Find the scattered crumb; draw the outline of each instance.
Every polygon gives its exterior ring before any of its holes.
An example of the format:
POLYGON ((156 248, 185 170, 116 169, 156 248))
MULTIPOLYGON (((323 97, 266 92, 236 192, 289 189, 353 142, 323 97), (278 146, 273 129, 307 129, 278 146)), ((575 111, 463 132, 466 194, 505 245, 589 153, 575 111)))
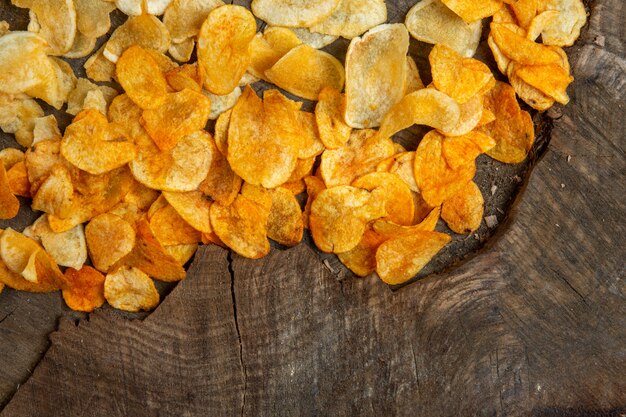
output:
POLYGON ((328 259, 324 259, 323 263, 327 268, 328 269, 334 274, 336 272, 332 266, 331 266, 329 261, 328 259))
POLYGON ((485 217, 485 221, 486 225, 490 228, 493 228, 497 226, 498 224, 498 220, 496 216, 494 215, 490 215, 485 217))
POLYGON ((599 35, 595 37, 594 42, 597 45, 603 47, 605 46, 605 41, 606 39, 604 35, 599 35))
POLYGON ((480 240, 480 238, 478 234, 474 234, 474 238, 477 240, 480 240))
POLYGON ((563 183, 560 184, 561 188, 565 188, 565 184, 563 183))
POLYGON ((498 188, 495 184, 491 186, 491 195, 494 195, 498 188))
POLYGON ((569 155, 568 154, 567 159, 568 164, 570 162, 572 158, 571 155, 569 155))
POLYGON ((498 208, 495 209, 499 212, 499 213, 504 214, 504 211, 502 209, 498 208))
POLYGON ((558 223, 554 225, 557 227, 561 227, 560 226, 558 223))
POLYGON ((513 178, 515 181, 519 183, 522 182, 522 178, 517 175, 516 174, 513 178))

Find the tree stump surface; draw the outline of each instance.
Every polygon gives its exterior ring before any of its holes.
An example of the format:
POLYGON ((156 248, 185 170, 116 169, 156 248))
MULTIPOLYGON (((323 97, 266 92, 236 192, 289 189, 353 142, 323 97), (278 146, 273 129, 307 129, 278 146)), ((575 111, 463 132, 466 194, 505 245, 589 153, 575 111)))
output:
MULTIPOLYGON (((590 21, 577 44, 567 50, 576 80, 569 89, 571 104, 548 111, 552 129, 545 153, 523 185, 523 194, 511 208, 513 214, 479 253, 453 269, 432 274, 395 292, 375 277, 353 278, 331 262, 322 262, 318 253, 305 244, 288 250, 275 249, 263 260, 249 261, 215 246, 200 248, 185 280, 172 289, 158 308, 144 319, 124 316, 106 308, 87 316, 67 311, 59 294, 28 294, 5 289, 0 298, 0 416, 278 416, 356 415, 367 416, 626 416, 626 227, 624 222, 626 63, 624 52, 626 9, 622 0, 596 0, 590 4, 590 21)), ((404 15, 414 0, 392 2, 389 18, 404 15)), ((33 213, 24 212, 12 225, 17 228, 33 221, 33 213)), ((8 0, 0 0, 0 11, 9 5, 8 0)))

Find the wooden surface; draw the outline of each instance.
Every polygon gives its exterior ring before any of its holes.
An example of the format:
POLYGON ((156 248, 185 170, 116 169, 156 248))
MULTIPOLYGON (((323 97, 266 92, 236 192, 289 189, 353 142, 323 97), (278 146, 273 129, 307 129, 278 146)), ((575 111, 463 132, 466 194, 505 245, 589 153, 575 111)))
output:
POLYGON ((261 261, 247 261, 217 248, 201 249, 187 279, 178 285, 155 312, 142 321, 131 321, 106 309, 83 319, 66 311, 58 295, 33 295, 6 290, 0 297, 0 404, 8 402, 0 416, 162 416, 247 415, 498 416, 521 415, 549 416, 626 415, 626 254, 623 194, 626 175, 624 146, 626 86, 623 24, 626 14, 622 0, 598 0, 591 5, 591 21, 569 56, 576 81, 570 89, 571 104, 548 113, 555 119, 550 145, 529 179, 512 221, 476 257, 450 272, 432 276, 393 293, 374 276, 358 280, 320 263, 317 253, 305 245, 286 251, 276 251, 261 261), (47 337, 61 315, 58 329, 47 337))

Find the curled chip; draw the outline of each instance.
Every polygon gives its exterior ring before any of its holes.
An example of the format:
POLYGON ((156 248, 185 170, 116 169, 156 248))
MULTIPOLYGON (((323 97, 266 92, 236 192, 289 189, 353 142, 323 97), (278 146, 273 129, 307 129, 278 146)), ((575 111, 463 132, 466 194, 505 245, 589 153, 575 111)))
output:
POLYGON ((65 271, 64 277, 65 279, 65 286, 62 291, 63 298, 68 307, 75 311, 91 312, 103 305, 105 301, 104 288, 105 277, 97 270, 89 266, 85 266, 79 269, 69 268, 65 271))
POLYGON ((54 232, 50 227, 47 219, 47 215, 43 215, 31 226, 24 230, 24 234, 40 241, 46 251, 58 265, 69 267, 76 269, 80 269, 87 260, 87 249, 83 225, 78 225, 71 229, 60 233, 54 232))
POLYGON ((85 57, 90 54, 94 49, 97 42, 97 38, 91 38, 87 37, 81 33, 77 32, 74 43, 71 49, 63 55, 63 57, 72 59, 85 57))
POLYGON ((160 298, 153 281, 143 272, 140 269, 131 267, 122 267, 114 272, 107 275, 104 284, 104 295, 108 303, 113 307, 124 311, 135 312, 142 310, 148 311, 154 309, 158 304, 160 298))
POLYGON ((296 35, 296 34, 287 28, 279 27, 268 27, 263 34, 263 38, 276 53, 279 58, 288 53, 289 51, 303 43, 296 35))
POLYGON ((394 173, 400 177, 406 184, 412 192, 420 192, 415 180, 413 169, 415 154, 415 152, 403 152, 395 155, 394 156, 393 162, 389 168, 388 172, 394 173))
POLYGON ((534 16, 530 24, 527 29, 527 33, 526 35, 527 39, 534 41, 540 36, 544 28, 550 24, 559 14, 559 12, 553 10, 549 10, 534 16))
POLYGON ((34 125, 36 119, 44 115, 43 111, 39 104, 32 98, 22 95, 19 96, 7 95, 0 93, 0 128, 3 132, 14 134, 17 142, 24 147, 28 147, 32 146, 34 125))
POLYGON ((387 237, 379 234, 373 230, 369 225, 363 235, 358 245, 349 251, 337 254, 340 261, 355 274, 358 276, 364 277, 374 272, 376 267, 376 259, 375 257, 376 251, 381 244, 387 240, 387 237))
POLYGON ((321 21, 329 16, 338 7, 340 0, 319 0, 315 1, 305 0, 294 0, 290 1, 278 0, 253 0, 251 6, 253 14, 273 26, 302 27, 309 27, 321 21))
POLYGON ((289 51, 269 69, 265 71, 266 78, 278 86, 295 95, 311 100, 316 100, 324 87, 331 87, 341 91, 344 85, 345 73, 343 66, 335 57, 325 52, 317 50, 303 43, 289 51))
POLYGON ((183 244, 181 245, 173 245, 165 247, 166 252, 175 259, 180 265, 184 266, 193 256, 196 252, 198 248, 198 244, 183 244))
POLYGON ((309 45, 314 48, 319 49, 323 48, 328 45, 332 44, 338 37, 337 36, 329 35, 318 33, 312 31, 307 28, 290 28, 296 35, 301 42, 309 45))
POLYGON ((48 176, 40 183, 34 188, 31 182, 31 193, 33 196, 32 209, 63 217, 67 216, 72 208, 72 204, 71 200, 74 193, 71 176, 68 170, 64 166, 58 165, 53 167, 48 176))
POLYGON ((382 137, 373 130, 355 130, 352 133, 348 142, 343 146, 335 150, 325 150, 321 158, 320 173, 327 187, 333 187, 337 185, 350 185, 354 179, 371 172, 374 172, 378 163, 394 154, 394 146, 392 141, 388 138, 382 137))
POLYGON ((61 55, 70 50, 73 44, 77 28, 77 20, 76 11, 73 0, 12 0, 12 4, 18 7, 30 9, 31 23, 29 26, 29 31, 34 32, 46 40, 49 48, 48 53, 51 55, 61 55))
POLYGON ((455 195, 443 202, 441 214, 442 219, 446 221, 448 227, 456 233, 461 234, 471 233, 479 228, 482 220, 484 209, 484 200, 481 192, 477 185, 471 180, 455 195))
POLYGON ((135 145, 127 140, 124 133, 116 125, 108 123, 106 116, 95 110, 89 109, 80 113, 77 120, 68 126, 61 144, 61 153, 69 162, 80 169, 95 175, 102 174, 123 166, 134 159, 136 152, 135 145))
POLYGON ((4 164, 0 160, 0 219, 9 219, 14 218, 18 214, 20 206, 20 202, 15 196, 10 183, 4 164))
POLYGON ((210 208, 212 203, 201 191, 193 191, 184 193, 168 192, 163 192, 163 195, 167 201, 176 211, 180 216, 187 223, 197 230, 203 233, 211 233, 212 229, 210 223, 210 208))
POLYGON ((509 74, 509 82, 520 99, 521 99, 534 109, 541 111, 545 111, 554 105, 555 101, 553 98, 545 94, 541 91, 525 82, 518 76, 514 73, 509 74))
POLYGON ((411 191, 407 185, 395 174, 383 172, 374 172, 365 175, 355 180, 351 185, 353 186, 371 191, 372 198, 380 200, 384 205, 387 214, 385 218, 399 225, 408 225, 412 224, 414 217, 414 206, 411 191))
POLYGON ((312 203, 320 192, 326 189, 326 187, 323 181, 317 177, 313 176, 309 176, 304 178, 307 194, 307 200, 303 214, 303 223, 305 228, 309 229, 309 220, 311 208, 312 203))
POLYGON ((406 60, 409 43, 409 37, 405 26, 401 24, 384 24, 372 29, 359 38, 353 38, 348 49, 346 57, 346 103, 345 120, 348 125, 357 128, 367 128, 379 126, 384 116, 404 95, 407 69, 406 60))
POLYGON ((85 68, 87 76, 91 79, 98 82, 108 82, 112 80, 115 75, 116 66, 103 55, 105 44, 95 53, 89 57, 83 66, 85 68))
POLYGON ((129 253, 135 245, 135 230, 131 224, 115 214, 106 213, 94 217, 87 225, 85 229, 85 234, 90 258, 97 269, 103 272, 108 272, 113 265, 129 253))
POLYGON ((442 150, 443 146, 444 136, 435 131, 431 131, 423 137, 415 153, 414 170, 415 179, 418 186, 425 201, 432 207, 438 206, 444 201, 455 194, 468 182, 474 177, 476 170, 476 166, 473 160, 471 160, 456 169, 452 169, 447 163, 442 150))
POLYGON ((152 54, 138 46, 132 46, 126 50, 117 63, 116 71, 118 80, 124 89, 127 95, 142 109, 154 109, 162 105, 168 97, 168 87, 167 82, 152 54))
POLYGON ((487 66, 478 60, 471 58, 464 58, 452 49, 442 45, 435 45, 429 56, 433 79, 433 83, 437 89, 455 99, 459 104, 463 104, 484 90, 489 88, 494 82, 494 78, 491 72, 487 66))
POLYGON ((57 109, 60 109, 66 100, 69 93, 74 87, 76 82, 76 78, 69 64, 59 58, 53 57, 47 58, 47 63, 42 62, 37 64, 42 68, 49 68, 50 72, 49 76, 43 81, 25 90, 25 93, 33 97, 41 99, 57 109))
POLYGON ((482 127, 481 131, 495 140, 496 144, 487 154, 497 160, 506 163, 518 163, 523 161, 532 147, 534 140, 534 127, 530 115, 525 111, 521 110, 515 96, 515 92, 510 85, 498 82, 492 90, 485 95, 485 107, 496 115, 496 120, 482 127))
POLYGON ((162 53, 166 52, 170 45, 170 37, 167 29, 159 19, 152 15, 145 14, 131 17, 114 31, 107 42, 102 53, 111 62, 116 63, 126 49, 134 45, 142 48, 149 49, 162 53))
POLYGON ((228 134, 228 145, 227 158, 234 172, 247 182, 254 185, 262 185, 268 188, 273 188, 287 182, 295 167, 301 146, 299 110, 300 104, 288 99, 276 90, 265 90, 263 102, 250 87, 247 87, 232 111, 228 134))
POLYGON ((88 93, 91 92, 98 91, 102 93, 102 96, 108 106, 113 99, 118 94, 116 90, 110 87, 97 85, 84 78, 79 78, 74 89, 68 94, 67 108, 66 112, 73 115, 77 115, 85 106, 88 93))
POLYGON ((215 143, 220 153, 225 156, 227 155, 228 141, 228 133, 232 111, 232 109, 226 111, 219 116, 215 124, 214 137, 215 143))
MULTIPOLYGON (((512 12, 511 18, 512 16, 513 18, 511 23, 519 23, 520 28, 527 29, 530 25, 533 18, 537 15, 538 11, 539 2, 536 0, 519 0, 514 2, 510 2, 510 13, 512 12)), ((504 17, 503 15, 498 17, 504 17)))
POLYGON ((340 36, 347 39, 351 39, 360 35, 373 27, 386 22, 387 18, 387 8, 384 0, 340 0, 338 6, 331 15, 318 23, 310 27, 311 31, 329 35, 340 36))
POLYGON ((265 71, 272 67, 282 56, 276 51, 271 46, 261 33, 257 33, 251 41, 248 48, 250 55, 250 65, 247 70, 249 74, 257 78, 265 78, 265 71))
POLYGON ((305 159, 298 159, 296 166, 289 179, 289 182, 292 182, 300 180, 312 174, 313 167, 316 160, 315 156, 305 159))
POLYGON ((445 234, 431 231, 416 231, 415 233, 398 237, 387 241, 380 245, 376 252, 376 271, 383 282, 392 285, 396 285, 405 282, 413 277, 428 264, 433 257, 451 240, 451 237, 445 234))
POLYGON ((441 0, 445 5, 464 20, 465 22, 470 23, 483 18, 489 17, 496 13, 501 8, 503 4, 501 0, 483 0, 479 2, 471 0, 441 0))
POLYGON ((326 87, 320 92, 315 110, 315 114, 316 122, 320 138, 325 147, 329 149, 336 149, 344 145, 349 139, 352 128, 346 124, 344 119, 345 105, 345 98, 338 90, 331 87, 326 87))
POLYGON ((168 204, 158 210, 150 217, 150 227, 156 238, 162 246, 167 246, 185 244, 193 244, 198 243, 201 239, 200 232, 195 229, 184 220, 171 205, 168 204))
POLYGON ((481 154, 491 150, 496 144, 495 140, 489 136, 479 131, 473 131, 461 136, 451 137, 446 137, 443 141, 442 151, 445 159, 449 166, 453 169, 458 169, 467 163, 472 161, 481 154))
POLYGON ((406 16, 405 23, 408 30, 415 39, 432 44, 441 44, 449 47, 466 57, 470 57, 474 55, 478 46, 482 29, 482 20, 477 20, 471 23, 467 23, 452 11, 439 0, 422 0, 410 9, 406 16))
POLYGON ((300 111, 298 113, 298 118, 300 122, 301 130, 301 146, 298 154, 298 158, 303 159, 309 159, 321 154, 325 148, 319 136, 315 115, 312 113, 300 111))
POLYGON ((190 38, 180 42, 172 42, 168 49, 168 53, 178 62, 188 62, 191 58, 192 55, 195 48, 195 38, 190 38))
POLYGON ((391 108, 383 120, 379 132, 380 137, 389 138, 398 132, 415 124, 427 125, 445 131, 451 131, 458 125, 461 113, 461 109, 456 101, 444 93, 431 88, 425 88, 407 95, 391 108))
POLYGON ((18 149, 14 148, 5 148, 0 150, 0 165, 3 165, 7 171, 11 169, 14 165, 25 161, 25 156, 24 152, 18 149))
POLYGON ((212 140, 208 146, 212 156, 207 176, 197 189, 205 195, 225 206, 230 205, 234 200, 239 192, 243 180, 231 168, 225 156, 220 153, 212 140))
POLYGON ((222 0, 173 0, 165 11, 163 18, 163 23, 168 29, 173 42, 180 43, 196 36, 197 36, 204 21, 212 10, 224 4, 222 0))
POLYGON ((299 204, 292 192, 284 188, 278 187, 270 192, 272 204, 267 223, 267 236, 271 239, 285 246, 295 246, 302 240, 303 232, 303 221, 302 212, 299 204))
MULTIPOLYGON (((111 2, 106 0, 74 0, 74 4, 76 9, 77 27, 78 31, 84 36, 91 39, 97 38, 107 33, 111 27, 111 23, 109 13, 115 9, 115 5, 111 2)), ((77 37, 80 35, 77 32, 77 37)))
POLYGON ((267 222, 270 211, 269 207, 264 206, 240 194, 229 207, 216 202, 211 206, 210 215, 212 228, 221 241, 238 254, 247 258, 256 259, 266 256, 271 249, 267 238, 267 222))
POLYGON ((60 140, 62 137, 58 126, 58 122, 53 114, 42 117, 34 118, 33 139, 33 145, 46 140, 60 140))
POLYGON ((460 110, 460 115, 458 123, 453 129, 446 131, 440 130, 440 132, 447 136, 460 136, 468 133, 475 129, 482 120, 483 112, 483 95, 477 94, 466 102, 459 106, 460 110))
POLYGON ((567 88, 573 79, 569 72, 558 65, 522 65, 512 64, 512 73, 524 82, 540 91, 544 94, 558 102, 565 105, 569 102, 569 98, 566 92, 567 88))
POLYGON ((543 29, 541 33, 542 37, 542 42, 547 45, 564 46, 571 46, 580 35, 580 30, 586 22, 586 13, 585 8, 581 0, 548 0, 542 3, 546 10, 555 10, 559 12, 557 17, 549 22, 543 29))
POLYGON ((187 89, 176 93, 171 93, 167 95, 164 102, 159 106, 153 109, 144 110, 142 117, 141 122, 147 132, 161 150, 166 151, 170 151, 175 147, 182 137, 189 135, 204 128, 207 122, 210 113, 211 103, 207 97, 200 93, 187 89))
POLYGON ((503 54, 510 59, 521 64, 532 65, 548 65, 553 64, 558 65, 562 65, 562 58, 560 54, 550 47, 545 45, 539 44, 527 39, 524 35, 510 29, 506 23, 491 22, 491 34, 496 45, 503 54))
POLYGON ((350 186, 338 186, 321 191, 312 203, 309 219, 309 226, 316 245, 321 251, 329 253, 340 253, 349 251, 359 244, 364 233, 368 222, 386 215, 384 203, 368 191, 350 186))
POLYGON ((209 98, 211 103, 211 107, 209 116, 209 120, 215 120, 223 113, 233 108, 241 95, 242 91, 240 87, 236 87, 230 94, 226 95, 215 95, 206 91, 202 92, 209 98))
POLYGON ((409 94, 421 89, 425 88, 415 61, 411 56, 407 56, 407 77, 405 85, 406 85, 406 94, 409 94))
POLYGON ((225 5, 212 10, 203 24, 198 37, 198 61, 205 71, 206 76, 204 84, 205 88, 214 94, 223 95, 231 93, 238 85, 240 80, 250 65, 251 57, 249 50, 249 46, 256 33, 256 22, 253 15, 246 9, 240 6, 230 5, 225 5))

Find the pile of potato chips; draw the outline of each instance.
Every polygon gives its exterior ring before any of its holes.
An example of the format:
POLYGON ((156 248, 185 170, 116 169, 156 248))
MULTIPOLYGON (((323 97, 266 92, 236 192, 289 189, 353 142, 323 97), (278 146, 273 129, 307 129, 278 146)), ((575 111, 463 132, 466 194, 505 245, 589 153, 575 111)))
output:
POLYGON ((213 0, 11 0, 15 6, 30 9, 29 31, 11 31, 5 21, 0 23, 0 129, 14 135, 20 147, 0 150, 0 219, 14 218, 25 200, 42 216, 24 231, 0 230, 0 287, 39 292, 61 290, 69 308, 89 312, 105 303, 126 311, 152 310, 160 300, 153 280, 176 281, 186 278, 185 266, 201 244, 218 244, 251 259, 269 254, 270 239, 283 246, 299 245, 307 228, 320 251, 334 253, 355 274, 363 276, 376 272, 385 283, 400 284, 412 278, 451 240, 450 234, 435 231, 440 219, 457 235, 478 230, 483 218, 484 197, 475 183, 476 159, 482 153, 504 163, 524 162, 535 140, 531 115, 519 107, 517 96, 539 111, 568 101, 566 90, 572 79, 564 47, 573 44, 587 18, 581 0, 421 0, 408 12, 405 23, 387 24, 387 6, 383 0, 253 0, 250 9, 213 0), (491 19, 488 42, 498 66, 511 83, 498 82, 485 64, 473 58, 484 19, 491 19), (410 37, 435 45, 429 55, 432 83, 424 87, 416 64, 408 54, 410 37), (392 140, 395 134, 415 124, 433 128, 407 150, 392 140), (313 114, 277 89, 267 89, 259 96, 250 85, 262 79, 297 97, 317 102, 313 114), (75 116, 63 133, 53 115, 45 115, 38 99, 75 116), (110 13, 116 8, 129 16, 94 54, 96 40, 111 30, 110 13), (351 39, 344 62, 320 49, 340 37, 351 39), (88 79, 78 79, 65 59, 90 56, 84 65, 88 79), (258 33, 256 17, 269 25, 258 33), (209 120, 216 120, 211 133, 206 128, 209 120))

